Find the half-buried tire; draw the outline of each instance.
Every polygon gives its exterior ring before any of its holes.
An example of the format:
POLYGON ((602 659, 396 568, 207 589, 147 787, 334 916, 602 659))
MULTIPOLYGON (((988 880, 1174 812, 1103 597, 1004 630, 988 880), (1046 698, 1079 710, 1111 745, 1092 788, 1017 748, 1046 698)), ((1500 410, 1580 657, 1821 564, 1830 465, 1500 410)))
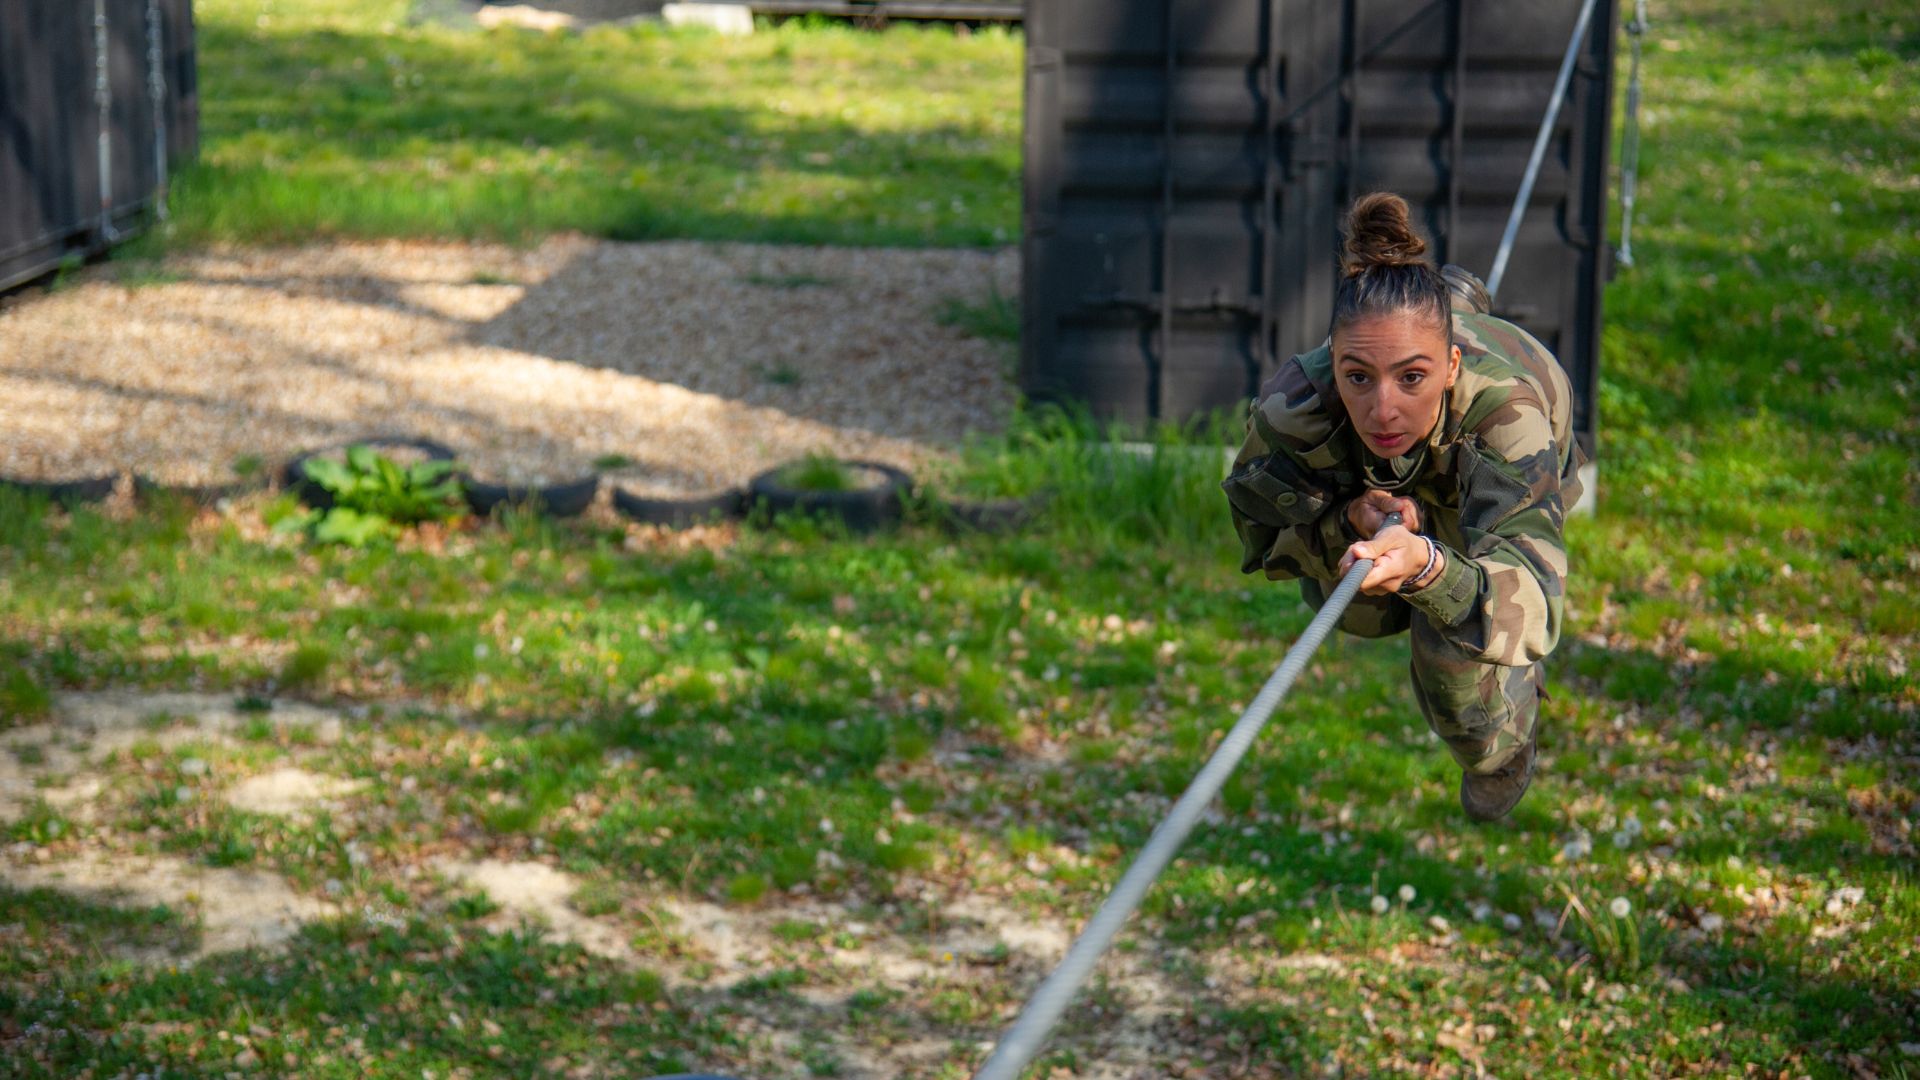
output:
POLYGON ((264 471, 257 477, 226 484, 198 485, 168 485, 139 474, 134 475, 134 490, 136 497, 142 500, 149 500, 159 497, 175 497, 186 500, 199 507, 213 507, 223 500, 234 499, 265 489, 268 485, 267 478, 270 474, 264 471))
POLYGON ((114 473, 65 481, 34 481, 0 477, 0 486, 30 494, 44 495, 52 502, 68 507, 86 503, 97 503, 109 497, 113 491, 118 478, 114 473))
POLYGON ((936 518, 951 531, 959 532, 1006 533, 1028 525, 1045 510, 1052 497, 1051 492, 1041 491, 1025 496, 989 499, 937 498, 934 503, 936 518))
POLYGON ((525 485, 497 484, 468 477, 463 478, 465 496, 470 509, 479 517, 487 517, 497 508, 504 506, 526 506, 552 517, 569 518, 583 513, 592 502, 599 485, 599 474, 589 474, 580 478, 551 485, 525 485))
POLYGON ((613 503, 618 512, 634 521, 677 529, 722 520, 738 518, 745 512, 746 493, 738 488, 708 496, 680 499, 639 495, 616 485, 612 490, 613 503))
POLYGON ((786 481, 785 474, 793 465, 779 467, 756 476, 749 485, 751 508, 763 507, 774 516, 786 514, 819 515, 842 521, 851 532, 869 532, 898 523, 903 515, 904 498, 912 489, 912 478, 902 470, 881 463, 864 461, 844 461, 839 463, 843 468, 866 473, 877 482, 847 490, 828 490, 794 487, 786 481))

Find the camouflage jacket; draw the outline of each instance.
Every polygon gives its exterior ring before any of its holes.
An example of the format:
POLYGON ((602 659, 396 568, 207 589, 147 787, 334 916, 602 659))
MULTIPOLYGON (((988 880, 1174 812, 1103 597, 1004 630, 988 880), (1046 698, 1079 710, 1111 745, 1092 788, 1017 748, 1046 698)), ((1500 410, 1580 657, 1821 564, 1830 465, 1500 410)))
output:
POLYGON ((1561 625, 1567 560, 1562 535, 1564 513, 1579 497, 1578 467, 1585 462, 1571 432, 1570 381, 1542 343, 1512 323, 1456 306, 1454 339, 1462 351, 1461 373, 1445 399, 1439 421, 1424 443, 1390 462, 1371 455, 1354 432, 1334 384, 1329 347, 1289 359, 1263 387, 1249 409, 1246 437, 1225 483, 1234 525, 1244 547, 1243 572, 1264 571, 1269 579, 1312 578, 1331 586, 1346 548, 1359 539, 1346 518, 1347 503, 1368 488, 1387 490, 1419 503, 1423 531, 1443 547, 1447 565, 1434 582, 1404 597, 1356 595, 1354 605, 1379 608, 1379 623, 1405 625, 1407 603, 1427 614, 1441 635, 1482 662, 1515 666, 1532 664, 1555 648, 1561 625))

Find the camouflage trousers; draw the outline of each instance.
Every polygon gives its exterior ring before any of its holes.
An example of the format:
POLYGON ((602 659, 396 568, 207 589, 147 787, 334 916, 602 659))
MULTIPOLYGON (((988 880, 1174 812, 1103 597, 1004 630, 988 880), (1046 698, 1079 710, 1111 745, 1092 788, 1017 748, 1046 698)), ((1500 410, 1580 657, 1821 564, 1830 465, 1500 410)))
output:
MULTIPOLYGON (((1442 637, 1425 614, 1398 597, 1357 594, 1338 624, 1343 632, 1376 639, 1409 630, 1412 650, 1411 670, 1415 695, 1430 729, 1444 742, 1464 771, 1485 773, 1497 770, 1533 736, 1540 701, 1546 697, 1544 664, 1512 667, 1478 661, 1442 637)), ((1316 611, 1325 603, 1327 588, 1313 578, 1301 578, 1301 597, 1316 611)))

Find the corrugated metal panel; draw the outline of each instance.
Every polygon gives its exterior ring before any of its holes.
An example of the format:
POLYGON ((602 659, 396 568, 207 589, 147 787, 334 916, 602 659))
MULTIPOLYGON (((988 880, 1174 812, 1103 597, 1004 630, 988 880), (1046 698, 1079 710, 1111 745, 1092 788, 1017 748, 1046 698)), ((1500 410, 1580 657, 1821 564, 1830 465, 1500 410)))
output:
MULTIPOLYGON (((1179 418, 1246 399, 1280 360, 1323 341, 1337 271, 1338 221, 1352 196, 1381 188, 1406 196, 1442 258, 1487 273, 1576 17, 1579 0, 1030 0, 1027 13, 1023 382, 1034 398, 1081 400, 1102 417, 1130 421, 1179 418)), ((1578 427, 1591 438, 1601 291, 1607 269, 1604 234, 1613 4, 1602 0, 1518 243, 1498 309, 1552 346, 1582 392, 1578 427)))
MULTIPOLYGON (((69 253, 98 251, 108 240, 102 217, 99 145, 101 116, 95 95, 97 57, 93 5, 89 0, 12 0, 0 5, 0 117, 6 136, 0 147, 0 289, 53 269, 69 253)), ((107 7, 107 59, 111 97, 107 112, 111 199, 107 219, 117 231, 137 225, 157 194, 160 168, 155 156, 155 108, 149 85, 153 69, 147 0, 109 0, 107 7)), ((159 0, 160 66, 166 90, 162 105, 170 170, 192 159, 197 147, 197 90, 190 0, 159 0)))
POLYGON ((0 100, 6 121, 7 140, 0 150, 0 285, 6 284, 20 268, 38 265, 51 247, 56 262, 76 224, 98 204, 93 144, 97 123, 92 104, 93 45, 89 4, 85 12, 79 3, 36 2, 0 5, 0 100))

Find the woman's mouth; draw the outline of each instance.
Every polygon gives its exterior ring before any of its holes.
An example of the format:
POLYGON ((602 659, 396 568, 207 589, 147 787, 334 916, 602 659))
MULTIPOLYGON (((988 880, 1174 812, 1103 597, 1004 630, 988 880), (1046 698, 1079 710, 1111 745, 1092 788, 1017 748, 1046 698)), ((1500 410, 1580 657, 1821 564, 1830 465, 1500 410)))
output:
POLYGON ((1374 434, 1369 438, 1377 448, 1385 450, 1396 450, 1401 448, 1406 444, 1407 440, 1405 433, 1393 433, 1389 434, 1374 434))

